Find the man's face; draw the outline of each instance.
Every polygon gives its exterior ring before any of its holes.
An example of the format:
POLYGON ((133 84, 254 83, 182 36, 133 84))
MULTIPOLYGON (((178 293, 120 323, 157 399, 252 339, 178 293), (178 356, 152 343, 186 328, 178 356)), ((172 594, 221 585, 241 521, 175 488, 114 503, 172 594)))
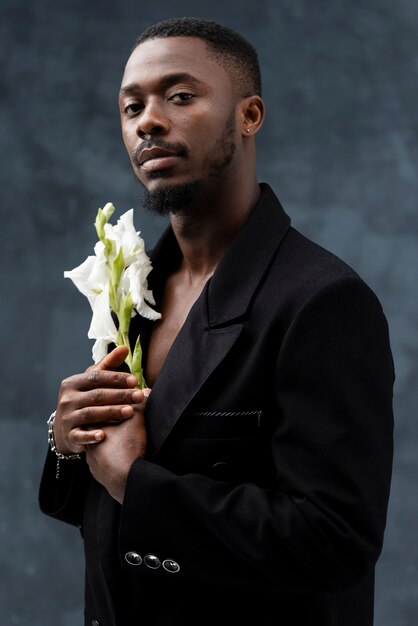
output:
POLYGON ((205 43, 201 39, 186 37, 148 40, 138 46, 128 60, 122 82, 120 96, 120 108, 123 138, 136 175, 149 194, 157 196, 168 189, 174 191, 183 189, 185 198, 200 189, 199 196, 212 192, 223 183, 227 184, 228 173, 233 162, 236 143, 236 100, 230 78, 225 69, 209 56, 205 43))

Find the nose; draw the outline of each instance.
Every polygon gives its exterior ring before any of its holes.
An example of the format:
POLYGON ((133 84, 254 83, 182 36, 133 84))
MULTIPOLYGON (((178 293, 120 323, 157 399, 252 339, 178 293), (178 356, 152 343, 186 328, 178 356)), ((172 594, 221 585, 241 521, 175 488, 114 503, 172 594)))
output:
POLYGON ((146 136, 162 135, 167 133, 170 125, 167 116, 164 111, 163 107, 154 101, 149 101, 138 118, 137 133, 139 137, 143 138, 146 136))

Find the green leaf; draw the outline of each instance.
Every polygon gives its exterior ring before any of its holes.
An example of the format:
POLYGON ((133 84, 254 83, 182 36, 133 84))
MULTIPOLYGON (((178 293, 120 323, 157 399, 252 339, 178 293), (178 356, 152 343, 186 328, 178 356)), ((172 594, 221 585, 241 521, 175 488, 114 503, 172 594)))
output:
POLYGON ((138 386, 141 390, 147 386, 144 378, 142 364, 142 348, 140 342, 140 336, 138 335, 135 345, 132 357, 131 371, 136 377, 138 381, 138 386))

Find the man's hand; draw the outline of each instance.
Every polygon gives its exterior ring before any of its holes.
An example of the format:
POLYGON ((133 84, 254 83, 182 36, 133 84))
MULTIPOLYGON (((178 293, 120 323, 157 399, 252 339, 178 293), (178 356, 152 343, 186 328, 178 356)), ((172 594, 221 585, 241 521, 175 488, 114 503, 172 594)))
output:
POLYGON ((136 389, 137 381, 132 374, 114 371, 123 364, 128 352, 127 347, 117 347, 99 363, 88 368, 85 373, 76 375, 66 379, 61 383, 54 427, 54 437, 58 452, 65 454, 85 452, 85 446, 101 442, 105 437, 104 425, 111 423, 118 423, 131 418, 137 409, 136 405, 144 401, 144 395, 143 391, 136 389))
POLYGON ((144 401, 134 407, 134 413, 132 417, 120 423, 103 427, 105 438, 99 445, 86 446, 86 458, 90 471, 94 478, 104 486, 113 498, 122 504, 124 496, 127 477, 132 464, 135 460, 144 456, 146 445, 146 433, 143 414, 146 395, 150 390, 146 388, 144 401))
POLYGON ((104 485, 112 496, 122 504, 127 476, 133 461, 144 456, 146 445, 146 433, 144 421, 144 410, 146 398, 150 394, 150 389, 140 390, 136 388, 137 380, 133 375, 115 370, 124 362, 128 352, 127 347, 117 347, 98 364, 88 368, 84 374, 75 375, 64 380, 61 385, 54 426, 54 436, 57 450, 63 454, 86 452, 86 459, 92 474, 97 481, 104 485))

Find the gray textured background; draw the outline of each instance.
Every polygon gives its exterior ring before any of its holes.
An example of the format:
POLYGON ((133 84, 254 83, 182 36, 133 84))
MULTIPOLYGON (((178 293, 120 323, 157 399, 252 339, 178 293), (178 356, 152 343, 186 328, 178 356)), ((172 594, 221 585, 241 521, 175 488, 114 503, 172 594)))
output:
MULTIPOLYGON (((395 404, 396 420, 396 457, 385 547, 377 569, 376 626, 416 626, 418 619, 417 531, 418 527, 418 432, 416 420, 418 348, 417 299, 418 237, 417 189, 418 137, 418 3, 414 0, 263 0, 235 3, 183 0, 148 3, 135 1, 0 0, 2 150, 0 174, 2 243, 1 248, 1 354, 0 479, 0 625, 75 626, 82 624, 82 551, 77 531, 40 515, 37 506, 37 488, 46 447, 45 420, 54 406, 60 379, 89 365, 91 344, 85 337, 90 318, 87 302, 61 274, 81 262, 90 252, 95 239, 92 223, 98 206, 112 200, 120 212, 139 205, 139 189, 131 173, 120 137, 116 97, 124 64, 136 35, 148 24, 172 15, 198 15, 219 20, 245 34, 258 49, 263 69, 268 118, 259 139, 259 178, 271 183, 297 228, 349 262, 379 295, 388 318, 397 373, 395 404)), ((164 222, 137 211, 136 222, 148 244, 154 243, 164 222)))

